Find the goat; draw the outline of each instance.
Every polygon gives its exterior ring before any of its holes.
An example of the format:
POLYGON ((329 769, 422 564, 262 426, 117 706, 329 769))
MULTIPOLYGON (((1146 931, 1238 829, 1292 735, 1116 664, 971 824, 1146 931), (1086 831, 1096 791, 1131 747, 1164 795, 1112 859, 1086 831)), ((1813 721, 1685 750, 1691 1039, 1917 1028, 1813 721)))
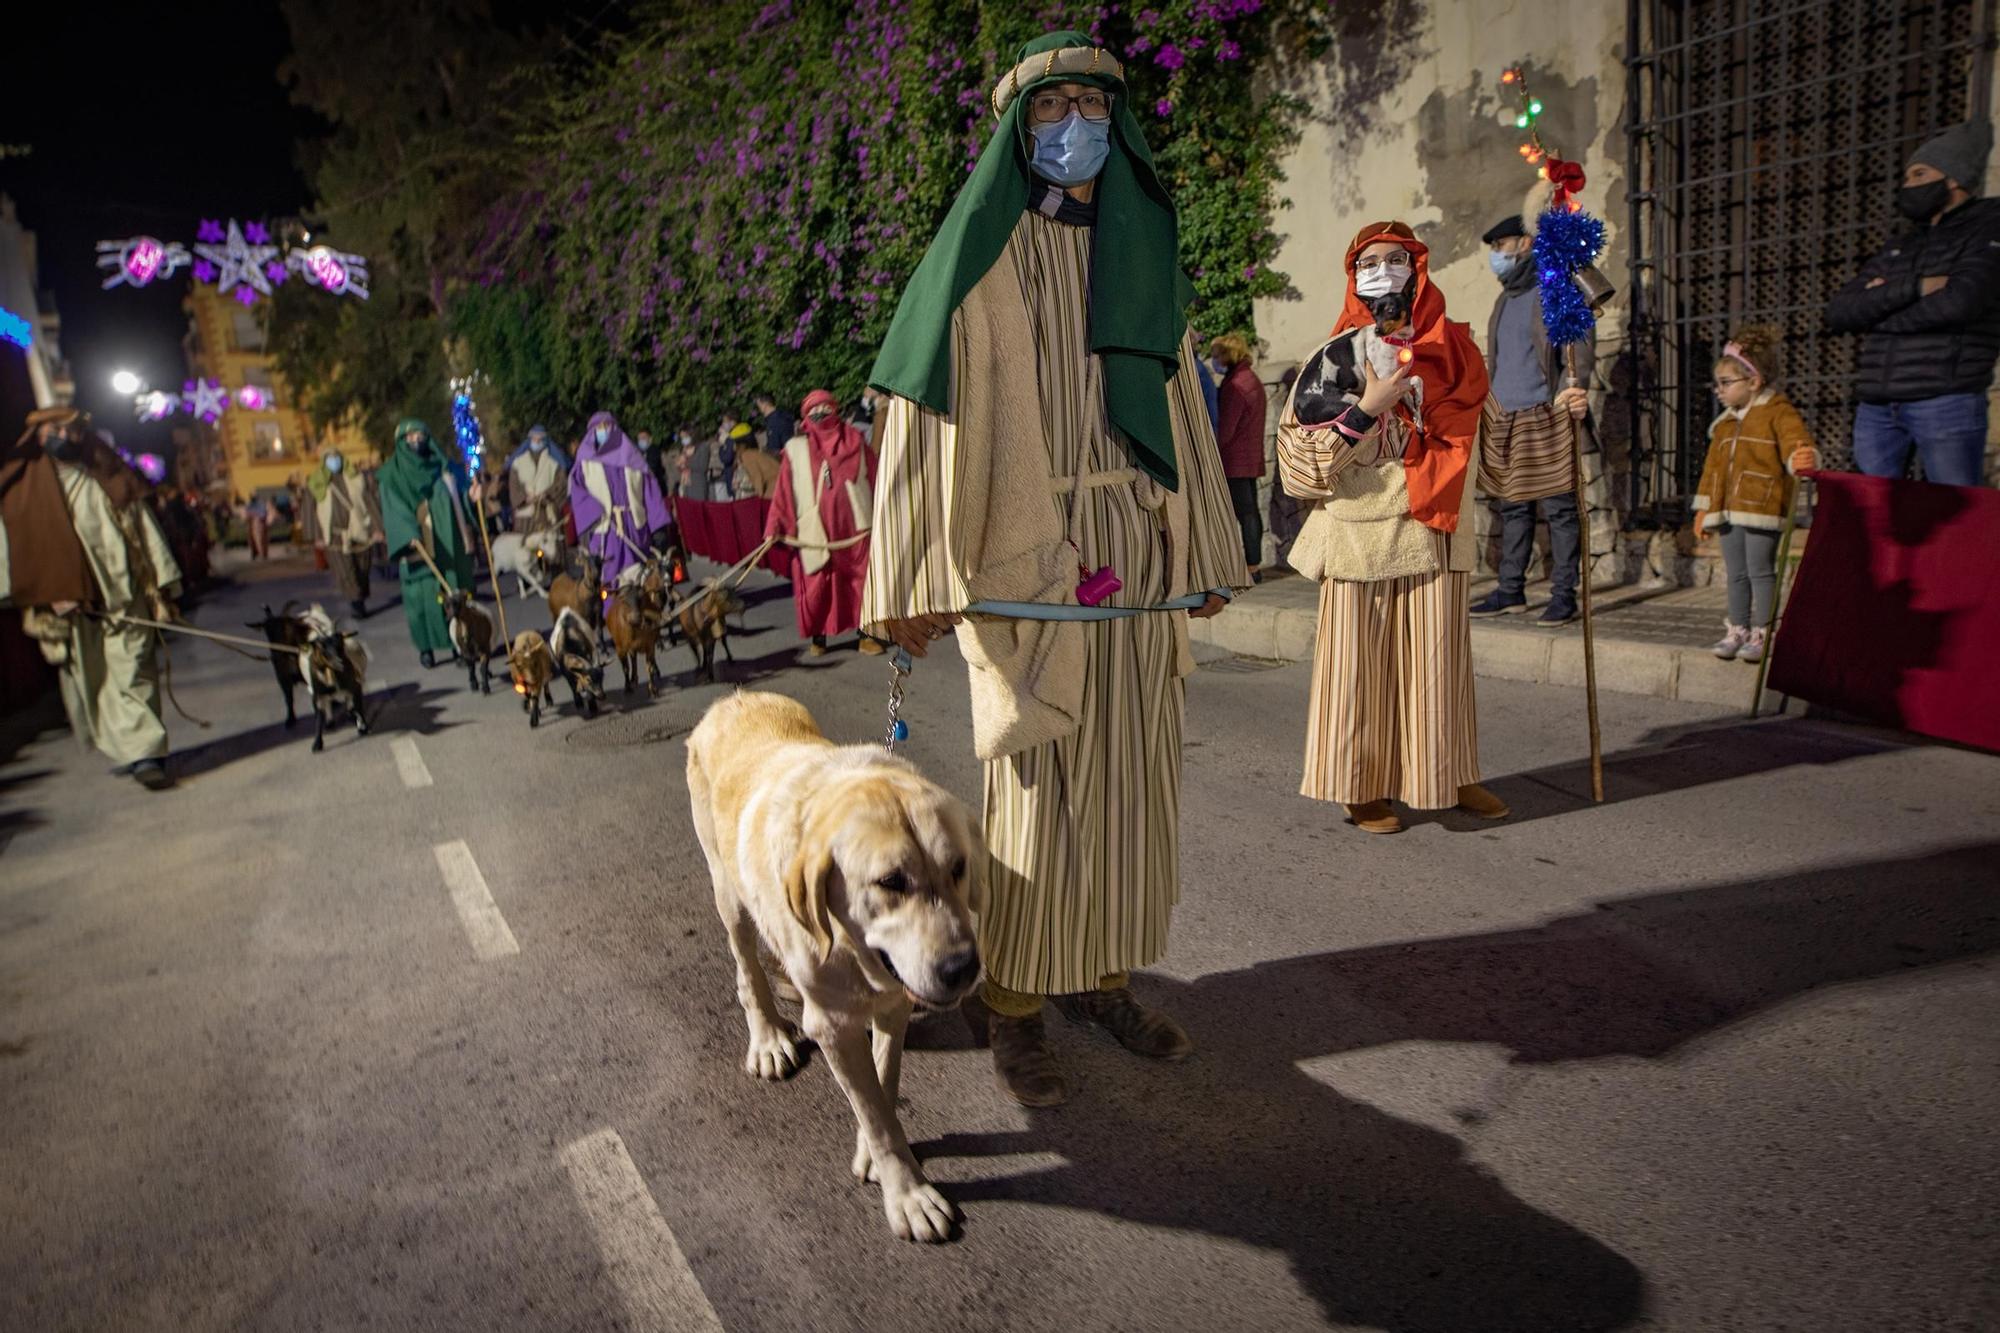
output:
POLYGON ((295 619, 307 632, 306 650, 300 660, 306 690, 315 707, 316 732, 312 751, 323 751, 325 726, 339 704, 347 705, 359 735, 369 734, 365 707, 365 679, 369 653, 356 631, 339 631, 325 611, 317 603, 295 619))
POLYGON ((744 610, 744 604, 732 591, 719 585, 710 588, 699 598, 682 610, 679 619, 681 628, 696 659, 697 668, 714 684, 718 678, 714 657, 718 643, 729 661, 733 663, 733 654, 729 648, 726 615, 744 610))
POLYGON ((649 697, 658 697, 659 673, 655 655, 665 618, 668 574, 658 558, 647 560, 639 577, 621 587, 607 603, 606 620, 613 647, 624 677, 624 689, 628 693, 635 687, 638 662, 643 657, 647 668, 649 697))
POLYGON ((574 704, 586 718, 595 718, 603 702, 602 668, 597 661, 596 636, 577 611, 566 607, 558 615, 549 637, 549 646, 558 668, 569 686, 574 704))
POLYGON ((277 682, 284 696, 286 711, 284 726, 289 731, 296 723, 294 690, 305 682, 299 653, 285 650, 291 648, 304 649, 308 635, 293 611, 294 603, 287 602, 282 613, 273 613, 267 604, 263 606, 263 620, 244 622, 248 628, 261 630, 273 648, 270 659, 277 682))
POLYGON ((601 564, 587 552, 583 557, 584 574, 580 579, 566 571, 553 579, 547 599, 552 621, 559 622, 564 609, 572 611, 590 630, 595 644, 602 624, 604 593, 601 583, 601 564))
POLYGON ((557 530, 548 530, 526 533, 505 533, 493 539, 491 552, 494 571, 513 573, 517 580, 517 596, 526 597, 530 594, 546 598, 550 591, 542 582, 557 568, 552 555, 562 534, 557 530))
POLYGON ((459 657, 467 666, 470 688, 487 694, 491 692, 490 660, 493 643, 493 622, 477 603, 470 591, 453 589, 446 592, 443 598, 451 640, 459 657))
POLYGON ((557 673, 556 663, 547 641, 539 632, 527 630, 516 637, 508 652, 509 665, 515 691, 522 695, 524 711, 529 714, 531 728, 538 727, 544 702, 554 705, 551 683, 557 673))

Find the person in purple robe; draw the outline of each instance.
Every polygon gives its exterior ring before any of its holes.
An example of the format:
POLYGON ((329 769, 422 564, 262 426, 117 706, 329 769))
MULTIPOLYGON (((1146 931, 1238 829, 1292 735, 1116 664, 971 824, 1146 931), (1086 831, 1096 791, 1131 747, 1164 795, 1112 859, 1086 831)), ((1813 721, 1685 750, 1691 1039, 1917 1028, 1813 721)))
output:
POLYGON ((666 549, 670 519, 658 484, 638 447, 622 432, 611 412, 598 412, 590 420, 569 475, 569 491, 576 531, 589 553, 601 562, 603 582, 609 587, 636 575, 646 553, 666 549))

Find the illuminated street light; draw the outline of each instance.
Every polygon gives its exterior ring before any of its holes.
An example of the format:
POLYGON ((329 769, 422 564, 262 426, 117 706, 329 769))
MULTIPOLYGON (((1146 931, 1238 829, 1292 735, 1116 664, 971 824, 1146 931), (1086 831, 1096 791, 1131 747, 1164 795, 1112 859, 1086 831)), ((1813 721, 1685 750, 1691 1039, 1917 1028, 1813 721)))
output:
POLYGON ((143 382, 139 376, 133 372, 121 369, 115 372, 111 378, 111 386, 115 392, 123 396, 131 396, 137 394, 143 387, 143 382))

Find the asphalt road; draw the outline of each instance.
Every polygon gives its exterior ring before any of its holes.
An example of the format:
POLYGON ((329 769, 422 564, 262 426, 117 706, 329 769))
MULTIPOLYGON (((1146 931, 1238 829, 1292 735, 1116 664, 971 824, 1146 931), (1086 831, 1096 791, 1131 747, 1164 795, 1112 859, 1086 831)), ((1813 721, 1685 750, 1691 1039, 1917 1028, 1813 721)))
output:
MULTIPOLYGON (((1152 1066, 1052 1017, 1078 1092, 1068 1107, 1030 1113, 1005 1102, 960 1015, 922 1020, 905 1067, 903 1121, 929 1172, 966 1212, 962 1239, 931 1249, 893 1239, 874 1191, 847 1176, 852 1119, 821 1061, 776 1087, 746 1077, 730 966, 686 808, 682 738, 719 688, 691 682, 685 649, 660 700, 631 697, 591 723, 560 710, 532 732, 504 681, 481 697, 453 669, 419 670, 395 608, 369 619, 378 730, 309 754, 310 725, 287 733, 269 669, 206 645, 176 647, 179 699, 213 730, 173 721, 180 788, 150 796, 52 730, 0 748, 0 1319, 4 1329, 936 1329, 1873 1330, 2000 1328, 2000 759, 1797 715, 1752 723, 1702 707, 1607 694, 1608 803, 1588 802, 1579 693, 1482 680, 1482 757, 1511 822, 1425 817, 1400 838, 1366 838, 1296 792, 1306 667, 1209 662, 1189 685, 1183 899, 1170 958, 1135 984, 1186 1021, 1201 1049, 1185 1066, 1152 1066)), ((795 695, 840 739, 881 735, 888 668, 852 653, 804 659, 783 598, 758 593, 731 681, 795 695)), ((930 774, 976 800, 962 667, 949 652, 921 666, 910 687, 911 754, 930 774)), ((300 567, 262 571, 198 607, 198 623, 234 629, 265 603, 332 590, 300 567)))

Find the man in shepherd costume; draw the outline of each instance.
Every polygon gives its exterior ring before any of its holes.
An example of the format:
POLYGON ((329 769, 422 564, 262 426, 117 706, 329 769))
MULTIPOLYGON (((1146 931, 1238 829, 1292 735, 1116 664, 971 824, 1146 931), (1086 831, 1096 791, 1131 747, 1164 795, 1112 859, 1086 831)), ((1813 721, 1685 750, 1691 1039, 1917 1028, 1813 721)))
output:
POLYGON ((1192 669, 1186 617, 1214 615, 1249 577, 1198 375, 1186 312, 1194 292, 1177 264, 1177 218, 1132 111, 1118 58, 1077 32, 1057 32, 1026 44, 991 94, 998 127, 904 293, 870 381, 883 392, 878 485, 862 626, 916 654, 954 627, 971 673, 975 751, 985 763, 984 830, 991 854, 989 903, 980 925, 991 1042, 999 1086, 1023 1105, 1057 1105, 1069 1094, 1042 1027, 1044 997, 1145 1057, 1181 1059, 1193 1045, 1176 1021, 1136 1000, 1128 976, 1164 955, 1179 889, 1178 834, 1185 679, 1192 669))

